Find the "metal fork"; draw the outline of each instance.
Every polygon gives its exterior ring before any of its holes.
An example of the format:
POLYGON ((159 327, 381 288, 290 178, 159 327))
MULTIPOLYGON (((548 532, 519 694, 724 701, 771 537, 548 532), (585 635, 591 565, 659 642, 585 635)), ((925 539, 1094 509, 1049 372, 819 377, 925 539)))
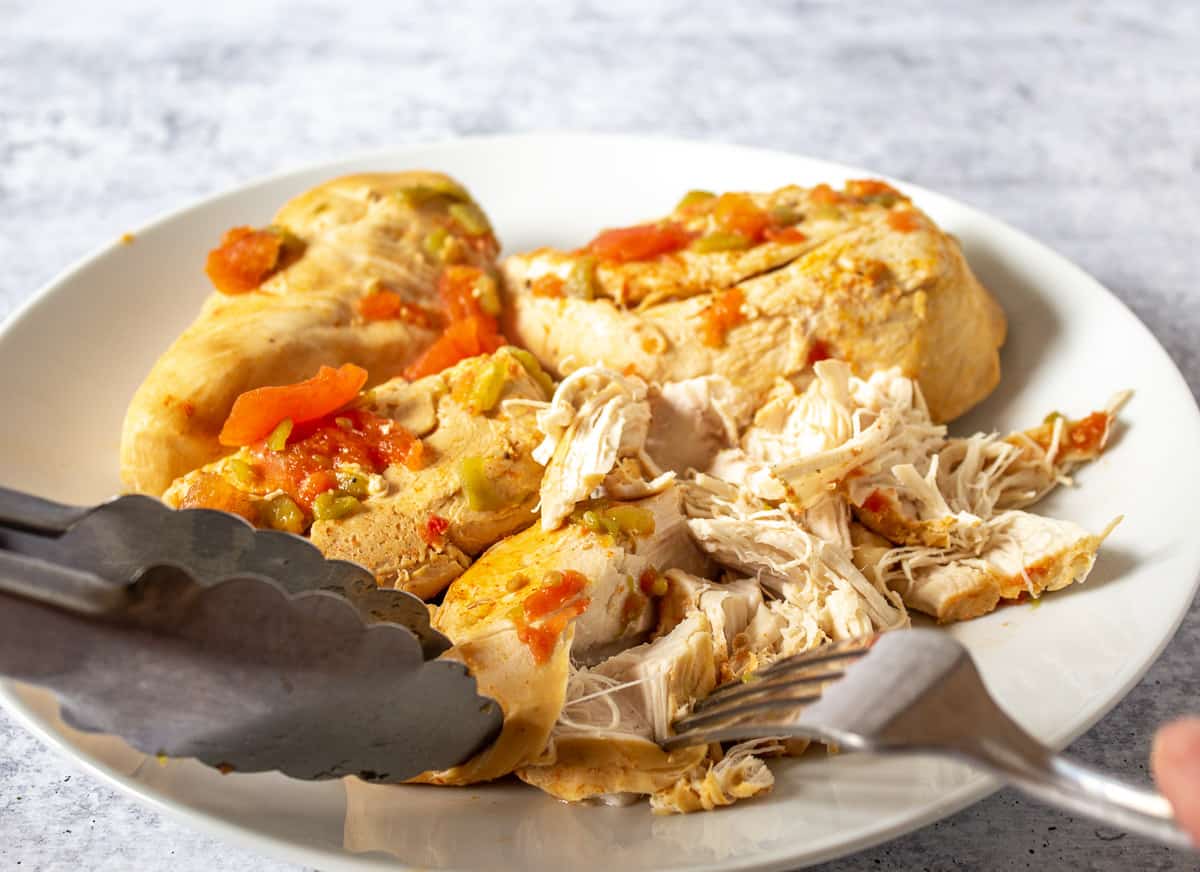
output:
POLYGON ((1053 752, 1015 723, 990 696, 966 648, 944 632, 914 629, 831 645, 774 663, 745 682, 720 687, 674 724, 675 734, 662 744, 668 750, 689 745, 765 737, 791 737, 815 739, 854 750, 939 753, 959 758, 1001 777, 1040 801, 1179 848, 1197 850, 1189 836, 1176 825, 1169 801, 1157 793, 1122 782, 1053 752))

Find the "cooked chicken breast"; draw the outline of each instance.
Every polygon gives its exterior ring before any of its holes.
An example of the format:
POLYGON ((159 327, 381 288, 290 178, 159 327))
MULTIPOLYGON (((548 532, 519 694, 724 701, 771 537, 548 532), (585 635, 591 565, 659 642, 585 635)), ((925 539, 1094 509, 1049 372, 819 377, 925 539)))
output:
POLYGON ((718 747, 702 746, 666 752, 657 744, 671 734, 671 723, 690 709, 691 705, 711 692, 723 675, 728 675, 732 647, 743 643, 753 610, 762 606, 761 594, 753 581, 716 584, 679 570, 667 572, 668 590, 660 602, 659 636, 651 642, 630 648, 590 669, 575 669, 568 684, 567 701, 540 760, 517 770, 518 777, 565 801, 650 794, 652 808, 659 813, 682 813, 724 805, 769 791, 774 782, 769 769, 744 746, 723 757, 718 747))
MULTIPOLYGON (((1075 421, 1056 414, 1035 428, 1000 437, 997 433, 950 439, 945 426, 934 423, 917 384, 893 368, 858 379, 842 361, 818 362, 814 379, 802 393, 786 382, 777 385, 741 437, 738 447, 718 452, 706 474, 685 485, 693 534, 719 562, 759 574, 765 585, 782 565, 811 580, 810 560, 788 559, 788 551, 814 533, 813 541, 799 551, 820 554, 831 572, 869 596, 865 582, 900 593, 906 605, 947 621, 975 617, 993 610, 1000 601, 1055 590, 1085 578, 1109 529, 1093 536, 1072 523, 1020 512, 1063 482, 1074 468, 1097 457, 1105 449, 1117 412, 1129 395, 1119 393, 1105 409, 1075 421), (787 510, 763 511, 777 504, 787 510), (863 527, 881 538, 866 537, 863 527)), ((842 588, 824 599, 832 604, 828 619, 844 633, 866 625, 840 596, 842 588)))
MULTIPOLYGON (((228 452, 216 439, 236 397, 251 388, 299 381, 323 366, 352 362, 368 369, 372 385, 396 376, 440 335, 435 289, 444 261, 451 259, 490 269, 497 246, 484 217, 461 186, 442 174, 423 172, 353 175, 324 183, 288 202, 276 215, 273 227, 257 236, 266 247, 262 282, 255 287, 235 286, 209 296, 197 318, 157 361, 127 409, 121 445, 121 476, 125 489, 158 496, 178 477, 228 452), (393 303, 394 312, 381 312, 362 303, 383 291, 393 303)), ((227 240, 229 251, 236 255, 236 240, 227 240)))
POLYGON ((433 623, 455 643, 454 651, 473 671, 481 692, 497 700, 506 714, 502 733, 494 745, 464 765, 443 772, 427 773, 417 780, 441 784, 463 784, 496 778, 542 759, 566 698, 570 659, 594 663, 645 640, 656 621, 653 581, 661 571, 676 568, 699 574, 709 570, 709 562, 691 542, 681 510, 680 495, 675 488, 626 506, 646 513, 650 521, 639 534, 596 532, 576 520, 548 532, 537 525, 507 538, 483 554, 473 566, 451 584, 433 623))
MULTIPOLYGON (((378 474, 353 466, 336 468, 337 476, 362 481, 359 503, 344 517, 314 520, 310 539, 328 557, 354 561, 371 569, 380 585, 402 589, 427 599, 439 593, 488 546, 538 520, 535 511, 543 470, 531 455, 542 438, 529 403, 548 400, 546 375, 526 368, 519 354, 504 348, 492 355, 469 358, 446 371, 412 382, 393 378, 364 395, 357 407, 394 424, 420 443, 420 464, 390 463, 378 474), (486 393, 486 410, 478 405, 480 391, 486 393)), ((179 478, 163 497, 170 506, 230 508, 207 499, 214 477, 263 508, 247 518, 268 527, 274 480, 258 471, 275 456, 252 446, 179 478)), ((286 449, 290 454, 281 462, 304 462, 305 441, 286 449)))
POLYGON ((586 250, 567 252, 542 249, 508 258, 503 265, 507 297, 506 334, 535 353, 545 366, 560 375, 575 366, 598 363, 660 383, 719 373, 758 398, 780 377, 799 378, 815 360, 832 357, 848 361, 861 376, 893 365, 920 383, 935 421, 955 418, 987 395, 999 380, 998 350, 1005 337, 1005 319, 999 307, 970 271, 957 242, 897 192, 878 182, 857 182, 838 193, 824 186, 806 190, 790 186, 770 194, 730 195, 683 204, 662 222, 600 235, 586 250))

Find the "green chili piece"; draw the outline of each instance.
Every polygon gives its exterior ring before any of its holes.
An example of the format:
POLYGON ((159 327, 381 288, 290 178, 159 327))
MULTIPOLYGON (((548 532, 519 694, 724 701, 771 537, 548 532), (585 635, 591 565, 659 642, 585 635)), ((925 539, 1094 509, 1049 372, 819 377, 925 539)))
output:
POLYGON ((504 359, 494 357, 479 372, 472 387, 470 401, 471 409, 478 413, 487 412, 493 409, 499 401, 507 380, 507 367, 504 359))
POLYGON ((501 312, 501 303, 498 284, 495 278, 484 272, 476 281, 474 287, 474 295, 485 313, 497 318, 501 312))
POLYGON ((338 520, 353 514, 361 505, 359 500, 341 490, 331 490, 320 494, 313 500, 313 515, 316 520, 338 520))
POLYGON ((424 183, 411 185, 397 191, 396 195, 407 205, 414 207, 419 207, 432 200, 441 197, 460 202, 470 201, 470 195, 460 186, 448 179, 431 179, 424 183))
POLYGON ((514 346, 504 346, 501 350, 506 351, 516 358, 530 376, 549 396, 553 395, 555 388, 553 380, 542 368, 536 357, 528 350, 514 346))
POLYGON ((605 510, 604 514, 613 520, 622 532, 637 536, 647 536, 653 534, 655 529, 654 515, 650 511, 639 506, 625 505, 618 505, 605 510))
POLYGON ((743 250, 751 247, 751 240, 740 233, 721 231, 715 231, 695 241, 692 245, 693 250, 703 253, 743 250))
POLYGON ((596 267, 596 260, 594 256, 586 255, 578 258, 575 262, 563 285, 563 292, 566 296, 588 300, 594 299, 597 294, 596 267))
POLYGON ((600 515, 597 511, 589 509, 583 513, 580 520, 584 527, 591 532, 598 534, 603 533, 605 529, 602 523, 600 515))
POLYGON ((285 495, 279 495, 261 505, 261 515, 267 526, 273 529, 298 534, 303 532, 305 525, 305 516, 300 507, 289 497, 285 495))
POLYGON ((295 424, 291 418, 285 418, 275 427, 267 438, 267 446, 270 450, 278 452, 286 448, 288 438, 291 434, 295 424))
POLYGON ((458 472, 461 486, 469 508, 475 511, 488 511, 496 509, 499 505, 500 501, 487 474, 484 458, 477 456, 470 456, 462 459, 459 464, 458 472))
POLYGON ((486 216, 479 207, 472 202, 453 202, 448 209, 449 214, 470 236, 481 236, 491 232, 491 226, 486 216))
POLYGON ((675 207, 676 212, 688 210, 707 202, 715 199, 716 195, 712 192, 705 190, 691 190, 684 195, 675 207))
POLYGON ((444 263, 449 264, 454 264, 461 263, 465 258, 466 254, 464 246, 461 240, 457 237, 453 235, 449 235, 443 246, 441 253, 441 257, 444 263))
POLYGON ((870 204, 875 204, 889 208, 901 199, 894 193, 890 192, 884 192, 870 195, 858 198, 863 202, 870 204))
POLYGON ((443 259, 443 254, 449 234, 445 227, 436 227, 427 234, 423 240, 422 245, 425 252, 431 257, 437 260, 443 259))
POLYGON ((777 204, 770 209, 768 214, 772 223, 777 227, 790 226, 797 224, 804 218, 803 214, 797 206, 786 204, 777 204))
POLYGON ((253 491, 258 483, 258 475, 254 467, 246 461, 236 457, 232 457, 228 460, 226 468, 237 487, 244 491, 253 491))
POLYGON ((303 252, 306 243, 285 226, 272 224, 266 229, 280 238, 281 244, 279 259, 284 260, 290 260, 303 252))
POLYGON ((369 487, 369 480, 367 476, 359 473, 339 470, 336 474, 339 488, 346 493, 360 500, 368 497, 369 487))

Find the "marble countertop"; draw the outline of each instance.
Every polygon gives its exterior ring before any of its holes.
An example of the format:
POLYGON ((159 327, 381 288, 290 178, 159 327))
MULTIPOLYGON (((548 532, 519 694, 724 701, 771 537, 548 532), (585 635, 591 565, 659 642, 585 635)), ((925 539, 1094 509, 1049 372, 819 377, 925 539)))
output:
MULTIPOLYGON (((358 2, 349 8, 325 1, 170 4, 114 0, 84 15, 73 2, 0 2, 0 317, 86 251, 164 211, 267 172, 392 144, 476 133, 561 129, 645 132, 763 145, 869 167, 958 197, 1031 233, 1085 268, 1128 304, 1166 346, 1195 393, 1200 384, 1200 292, 1196 288, 1200 158, 1200 5, 1184 2, 1044 4, 1003 0, 971 7, 949 0, 901 4, 670 2, 358 2)), ((0 715, 0 868, 49 870, 269 870, 291 868, 219 842, 112 792, 0 715)), ((828 872, 878 867, 899 870, 1074 868, 1105 870, 1195 868, 1190 862, 1137 839, 1053 812, 1004 791, 936 825, 822 868, 828 872)), ((1158 663, 1125 701, 1070 749, 1084 761, 1141 779, 1155 725, 1199 705, 1200 614, 1193 610, 1158 663)))

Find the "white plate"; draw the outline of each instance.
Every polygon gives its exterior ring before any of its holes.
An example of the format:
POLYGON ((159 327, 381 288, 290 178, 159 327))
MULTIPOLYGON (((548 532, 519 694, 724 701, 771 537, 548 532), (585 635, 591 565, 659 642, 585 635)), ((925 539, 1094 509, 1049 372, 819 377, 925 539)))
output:
MULTIPOLYGON (((171 215, 138 233, 133 244, 109 246, 47 287, 0 332, 0 407, 6 410, 0 481, 66 501, 97 501, 115 492, 119 428, 126 403, 156 357, 194 315, 208 290, 201 268, 204 254, 225 227, 266 222, 285 199, 332 176, 354 171, 434 168, 459 176, 486 206, 509 251, 545 244, 576 245, 598 229, 662 213, 688 188, 761 189, 865 176, 865 172, 798 156, 719 145, 601 136, 526 136, 467 140, 404 149, 306 169, 252 184, 171 215)), ((1155 339, 1127 309, 1082 271, 1019 232, 943 196, 902 184, 921 207, 961 239, 974 268, 1011 319, 1002 386, 965 425, 1003 428, 1034 423, 1053 408, 1080 414, 1100 406, 1118 388, 1137 392, 1123 415, 1130 424, 1103 459, 1079 475, 1080 487, 1057 492, 1042 509, 1096 530, 1123 513, 1087 584, 950 629, 971 648, 992 691, 1023 725, 1052 744, 1062 746, 1101 717, 1133 686, 1169 640, 1193 595, 1200 566, 1200 539, 1194 532, 1200 416, 1184 381, 1155 339)), ((712 814, 656 818, 642 804, 628 809, 570 807, 515 783, 460 789, 364 787, 356 782, 304 783, 269 775, 220 775, 188 760, 160 765, 111 738, 82 735, 62 726, 46 693, 9 685, 0 698, 32 731, 120 789, 209 831, 248 842, 264 852, 325 869, 367 869, 402 863, 421 867, 603 870, 791 868, 851 852, 933 821, 979 799, 996 785, 956 764, 930 759, 845 756, 780 764, 774 795, 712 814)))

